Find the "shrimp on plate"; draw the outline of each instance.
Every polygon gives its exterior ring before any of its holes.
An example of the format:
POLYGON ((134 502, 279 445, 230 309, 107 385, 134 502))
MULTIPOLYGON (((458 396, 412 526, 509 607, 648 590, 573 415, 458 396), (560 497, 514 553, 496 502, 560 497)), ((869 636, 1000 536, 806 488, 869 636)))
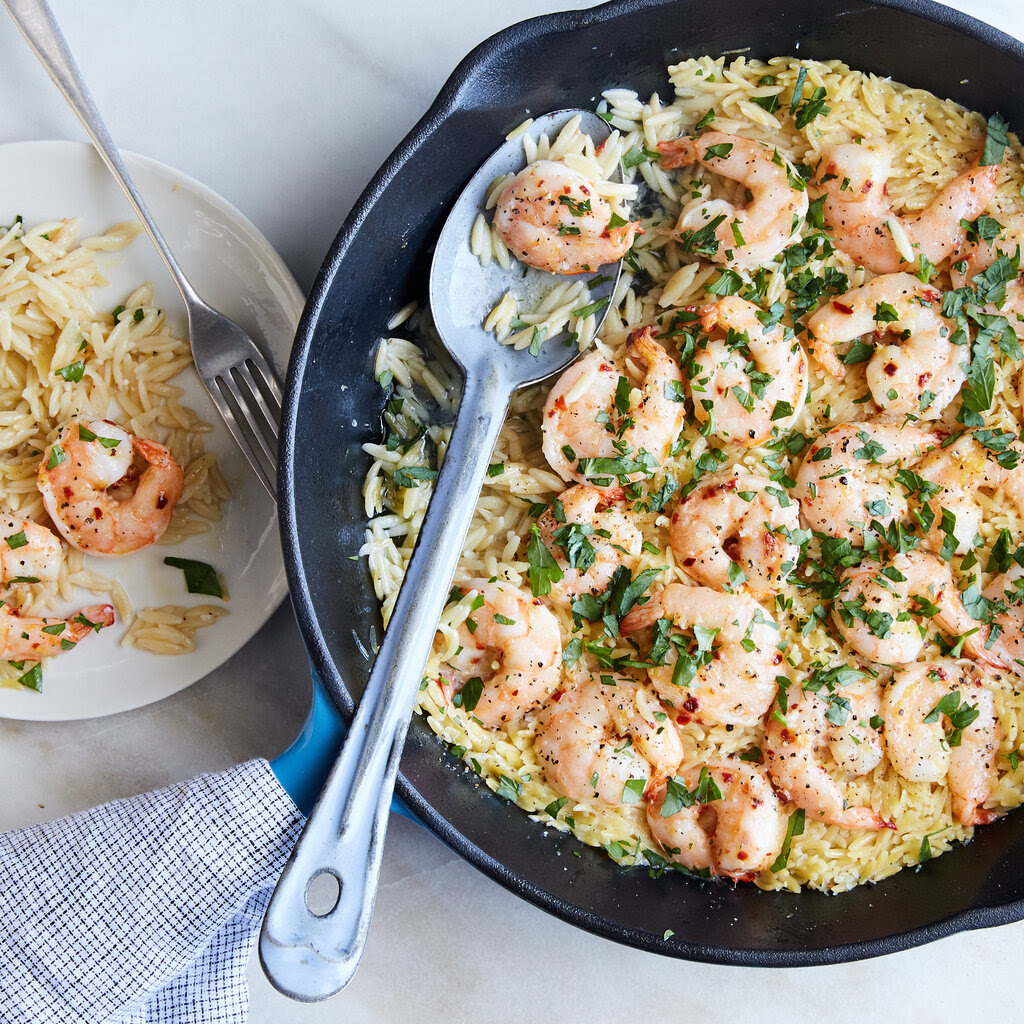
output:
POLYGON ((886 753, 895 770, 909 782, 948 783, 953 815, 964 826, 990 823, 999 815, 983 807, 991 795, 996 779, 996 760, 1001 736, 992 694, 977 666, 948 658, 911 665, 895 673, 883 696, 882 707, 886 753))
POLYGON ((683 381, 679 365, 654 338, 654 328, 646 327, 633 332, 627 342, 624 367, 619 367, 598 351, 591 352, 565 370, 552 388, 544 406, 542 422, 542 448, 549 465, 566 481, 574 480, 604 488, 641 479, 666 460, 671 445, 683 427, 684 403, 675 399, 683 381))
POLYGON ((917 462, 923 454, 937 447, 942 440, 938 435, 910 425, 866 421, 838 425, 825 432, 807 447, 792 493, 800 502, 801 515, 809 528, 833 537, 849 539, 855 546, 863 543, 864 528, 873 520, 886 527, 907 517, 909 509, 905 488, 891 478, 899 469, 917 462), (875 470, 884 471, 884 475, 873 475, 875 470))
POLYGON ((948 564, 930 553, 912 551, 895 555, 886 566, 871 561, 844 571, 842 586, 833 603, 832 618, 839 633, 854 651, 873 662, 891 665, 905 665, 916 660, 924 647, 928 621, 932 620, 954 637, 965 637, 965 649, 973 656, 991 661, 984 648, 987 631, 965 608, 948 564))
POLYGON ((136 437, 107 420, 74 420, 65 427, 56 441, 46 449, 38 468, 37 481, 45 507, 59 532, 71 545, 91 555, 114 557, 127 554, 155 543, 169 527, 174 507, 183 490, 183 471, 166 447, 154 441, 136 437), (136 454, 146 465, 136 477, 136 454))
POLYGON ((450 672, 442 672, 460 693, 473 679, 480 689, 474 706, 461 705, 488 728, 500 728, 520 719, 556 688, 561 675, 561 637, 556 617, 543 603, 508 583, 471 579, 459 586, 464 595, 474 590, 483 601, 458 628, 459 649, 444 665, 450 672))
POLYGON ((575 801, 597 800, 612 807, 637 802, 650 778, 673 774, 684 757, 683 743, 658 698, 634 679, 618 675, 591 676, 581 684, 555 694, 539 713, 535 750, 546 781, 557 791, 575 801))
POLYGON ((60 540, 48 529, 29 520, 6 513, 0 513, 0 583, 52 582, 58 578, 62 561, 62 546, 60 540))
POLYGON ((786 336, 786 329, 779 323, 767 329, 758 317, 759 307, 737 296, 729 296, 700 309, 700 323, 708 338, 699 340, 693 356, 689 385, 696 416, 711 434, 744 447, 754 446, 771 437, 776 428, 786 430, 795 422, 805 401, 808 381, 807 358, 799 342, 786 336))
POLYGON ((714 236, 700 245, 699 252, 716 262, 752 270, 766 265, 785 248, 796 235, 807 213, 809 203, 806 191, 791 184, 793 171, 777 153, 757 142, 724 132, 706 131, 695 138, 685 137, 658 143, 663 168, 669 169, 687 167, 697 163, 711 171, 744 186, 749 198, 746 206, 738 206, 724 199, 696 199, 684 206, 674 231, 686 249, 698 233, 714 236))
POLYGON ((5 603, 0 603, 0 659, 14 661, 34 661, 70 650, 91 633, 114 624, 114 608, 108 604, 92 605, 67 618, 25 616, 5 603))
POLYGON ((885 139, 865 139, 858 143, 845 143, 825 147, 821 154, 819 182, 824 194, 824 221, 840 249, 874 274, 888 274, 917 266, 922 255, 937 266, 963 244, 966 233, 960 222, 974 220, 989 204, 995 196, 998 166, 972 166, 953 179, 919 213, 896 215, 885 187, 892 168, 893 150, 885 139))
POLYGON ((671 518, 670 541, 678 565, 701 584, 718 589, 737 589, 741 583, 758 599, 778 591, 798 564, 800 547, 791 539, 799 528, 799 503, 789 497, 784 488, 765 477, 749 473, 738 475, 726 472, 706 478, 680 501, 671 518))
POLYGON ((587 177, 559 162, 543 160, 529 165, 511 179, 499 195, 494 216, 494 226, 510 250, 521 262, 538 269, 565 275, 595 272, 601 266, 620 261, 630 248, 639 229, 639 220, 611 227, 612 209, 587 177))
POLYGON ((970 357, 964 346, 952 343, 956 325, 945 319, 935 305, 942 302, 942 292, 906 272, 878 276, 866 284, 829 301, 810 317, 806 325, 813 339, 810 350, 822 367, 836 379, 843 379, 847 370, 832 345, 849 343, 871 333, 892 339, 878 345, 867 362, 866 377, 872 399, 882 412, 892 416, 912 415, 929 419, 937 417, 958 394, 966 379, 965 366, 970 357))
POLYGON ((620 622, 620 631, 626 635, 652 628, 651 659, 660 662, 648 670, 649 678, 662 699, 673 707, 676 721, 682 724, 691 720, 704 724, 757 725, 769 709, 777 691, 776 677, 784 656, 778 651, 779 629, 769 613, 750 596, 675 583, 665 587, 645 604, 630 611, 620 622))
POLYGON ((787 818, 765 770, 760 766, 732 760, 723 760, 698 768, 689 768, 679 777, 657 781, 647 792, 647 819, 653 838, 672 861, 694 871, 704 871, 742 881, 749 881, 772 864, 781 851, 786 831, 787 818))
POLYGON ((632 572, 637 567, 644 536, 625 507, 617 507, 611 492, 578 483, 560 494, 538 521, 541 538, 558 563, 563 577, 551 586, 551 599, 554 603, 568 607, 584 593, 596 594, 606 589, 618 567, 624 564, 632 572))
POLYGON ((802 692, 790 697, 782 722, 773 717, 768 722, 765 740, 766 767, 776 787, 814 820, 843 827, 875 830, 893 827, 870 807, 849 805, 842 786, 828 766, 829 759, 837 770, 856 776, 867 774, 881 761, 882 741, 877 729, 870 724, 880 709, 878 686, 873 680, 861 682, 837 688, 831 702, 812 692, 802 692))

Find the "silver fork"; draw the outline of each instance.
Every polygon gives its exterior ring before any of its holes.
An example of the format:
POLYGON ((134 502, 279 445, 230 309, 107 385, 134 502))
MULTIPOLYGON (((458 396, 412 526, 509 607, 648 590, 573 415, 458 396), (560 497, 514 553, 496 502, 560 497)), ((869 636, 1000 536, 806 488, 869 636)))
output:
POLYGON ((87 88, 55 18, 45 0, 0 0, 3 6, 84 127, 108 169, 113 174, 156 247, 179 290, 187 310, 193 360, 200 377, 229 430, 269 493, 276 499, 276 473, 278 434, 283 390, 276 371, 241 327, 206 304, 197 294, 171 252, 130 177, 87 88))

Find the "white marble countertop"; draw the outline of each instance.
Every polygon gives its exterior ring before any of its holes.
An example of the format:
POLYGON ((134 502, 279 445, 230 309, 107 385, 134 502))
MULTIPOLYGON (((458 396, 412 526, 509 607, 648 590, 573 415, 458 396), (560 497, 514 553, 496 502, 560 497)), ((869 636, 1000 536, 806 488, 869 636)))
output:
MULTIPOLYGON (((103 4, 53 0, 53 7, 118 144, 171 164, 211 186, 240 208, 275 244, 305 291, 348 210, 378 165, 423 113, 452 69, 476 43, 515 20, 587 3, 527 0, 514 7, 492 0, 442 7, 408 0, 292 0, 285 4, 262 0, 107 0, 103 4)), ((392 819, 376 913, 363 965, 349 990, 323 1005, 295 1005, 273 991, 254 962, 250 970, 253 1024, 422 1020, 448 1022, 533 1019, 745 1021, 762 1018, 766 1006, 795 1023, 815 1021, 1007 1019, 1024 1001, 1015 989, 1024 923, 956 937, 885 958, 828 968, 756 970, 688 964, 635 951, 583 933, 522 902, 463 862, 430 834, 402 818, 392 819)), ((288 609, 283 607, 247 647, 211 676, 175 697, 135 712, 93 721, 57 725, 0 721, 0 830, 28 824, 261 755, 272 757, 291 741, 303 720, 310 693, 301 644, 288 609)), ((0 64, 4 78, 0 142, 84 136, 15 31, 0 14, 0 64)), ((1019 0, 957 0, 954 6, 1024 38, 1024 9, 1019 0)))

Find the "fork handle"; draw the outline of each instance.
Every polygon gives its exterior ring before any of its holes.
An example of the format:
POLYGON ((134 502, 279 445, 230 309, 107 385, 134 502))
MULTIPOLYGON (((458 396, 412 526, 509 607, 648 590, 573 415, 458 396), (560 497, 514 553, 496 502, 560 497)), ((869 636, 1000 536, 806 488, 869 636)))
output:
POLYGON ((369 928, 394 782, 413 705, 476 504, 482 481, 510 400, 511 390, 498 367, 491 365, 480 379, 468 375, 455 425, 395 608, 344 746, 270 900, 260 939, 260 956, 271 983, 291 998, 307 1001, 323 999, 343 989, 356 970, 369 928), (306 903, 306 894, 312 880, 326 871, 340 883, 340 895, 333 910, 316 917, 306 903))
POLYGON ((0 0, 3 6, 83 126, 107 167, 119 183, 136 214, 143 223, 187 305, 201 302, 170 250, 133 183, 117 149, 98 111, 62 33, 46 0, 0 0))

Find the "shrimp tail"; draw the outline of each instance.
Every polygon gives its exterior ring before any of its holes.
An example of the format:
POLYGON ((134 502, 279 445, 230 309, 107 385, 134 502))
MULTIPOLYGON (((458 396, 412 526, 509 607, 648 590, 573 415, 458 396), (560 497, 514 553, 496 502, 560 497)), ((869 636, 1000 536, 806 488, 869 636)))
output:
POLYGON ((689 166, 696 162, 698 153, 694 140, 685 136, 676 139, 658 143, 657 148, 661 155, 663 168, 672 169, 689 166))
POLYGON ((846 374, 846 368, 837 355, 832 345, 814 338, 810 345, 810 351, 824 371, 837 380, 843 380, 846 374))
POLYGON ((865 806, 847 808, 835 823, 841 827, 854 828, 877 831, 883 829, 896 830, 895 822, 883 818, 869 807, 865 806))
POLYGON ((115 608, 109 604, 97 604, 82 609, 71 621, 69 628, 70 637, 76 644, 93 630, 98 631, 102 628, 111 627, 115 621, 115 608))
POLYGON ((986 825, 995 821, 1002 815, 998 812, 984 808, 977 802, 959 797, 953 793, 952 798, 952 808, 954 816, 960 824, 965 826, 986 825))

